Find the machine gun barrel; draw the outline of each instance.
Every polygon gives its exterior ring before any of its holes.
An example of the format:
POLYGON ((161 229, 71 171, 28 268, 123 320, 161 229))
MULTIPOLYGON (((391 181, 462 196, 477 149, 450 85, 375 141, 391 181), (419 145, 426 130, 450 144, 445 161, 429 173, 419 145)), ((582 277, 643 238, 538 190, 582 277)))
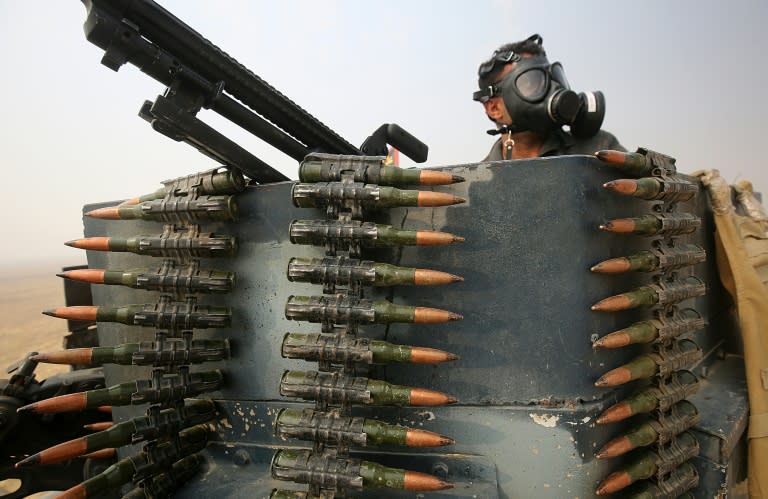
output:
POLYGON ((166 57, 170 66, 182 69, 183 78, 191 80, 205 91, 206 106, 265 140, 295 159, 300 159, 312 149, 319 149, 334 153, 361 154, 359 150, 310 114, 172 14, 151 0, 128 2, 121 0, 83 0, 89 13, 85 28, 88 40, 107 51, 103 63, 115 70, 126 62, 131 62, 159 81, 169 86, 177 73, 162 71, 166 57), (116 38, 125 26, 137 28, 122 41, 116 38), (226 95, 225 91, 262 116, 256 115, 226 95), (116 40, 134 50, 126 51, 115 47, 116 40))

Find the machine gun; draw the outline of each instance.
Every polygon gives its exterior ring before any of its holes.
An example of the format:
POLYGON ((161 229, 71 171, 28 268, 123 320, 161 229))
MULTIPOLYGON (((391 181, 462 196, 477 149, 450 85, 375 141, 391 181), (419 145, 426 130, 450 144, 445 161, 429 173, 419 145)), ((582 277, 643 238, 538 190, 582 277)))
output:
POLYGON ((209 109, 243 128, 297 161, 302 160, 310 151, 354 155, 368 154, 377 155, 386 154, 386 143, 390 143, 419 163, 427 160, 428 147, 396 124, 383 124, 365 142, 363 148, 357 148, 190 27, 152 0, 131 1, 123 0, 82 0, 88 12, 84 27, 87 39, 105 51, 101 63, 116 71, 127 62, 168 87, 154 102, 146 101, 138 114, 152 125, 153 129, 177 141, 183 141, 224 165, 236 168, 259 184, 289 180, 284 175, 196 117, 201 108, 209 109))

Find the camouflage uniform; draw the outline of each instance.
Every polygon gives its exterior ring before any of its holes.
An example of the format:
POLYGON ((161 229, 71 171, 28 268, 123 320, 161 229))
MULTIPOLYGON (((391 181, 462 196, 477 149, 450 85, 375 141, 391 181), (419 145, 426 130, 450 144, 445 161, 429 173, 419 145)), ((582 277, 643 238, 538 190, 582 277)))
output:
MULTIPOLYGON (((627 151, 611 133, 601 130, 594 136, 586 139, 575 138, 571 134, 559 129, 549 135, 542 146, 538 157, 585 154, 592 155, 598 150, 609 149, 623 151, 627 151)), ((499 138, 493 145, 489 153, 483 161, 502 161, 501 146, 502 138, 499 138)))

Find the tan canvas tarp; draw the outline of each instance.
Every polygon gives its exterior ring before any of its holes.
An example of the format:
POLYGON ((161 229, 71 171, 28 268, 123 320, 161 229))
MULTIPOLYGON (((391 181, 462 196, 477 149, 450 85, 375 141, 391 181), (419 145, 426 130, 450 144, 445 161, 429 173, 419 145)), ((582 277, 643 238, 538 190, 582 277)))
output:
POLYGON ((748 461, 748 478, 749 494, 751 498, 768 498, 768 257, 768 216, 752 195, 751 186, 747 181, 736 186, 739 203, 736 211, 731 200, 731 189, 716 169, 700 172, 702 180, 709 190, 716 226, 716 256, 721 280, 735 301, 743 340, 745 365, 750 407, 748 461))

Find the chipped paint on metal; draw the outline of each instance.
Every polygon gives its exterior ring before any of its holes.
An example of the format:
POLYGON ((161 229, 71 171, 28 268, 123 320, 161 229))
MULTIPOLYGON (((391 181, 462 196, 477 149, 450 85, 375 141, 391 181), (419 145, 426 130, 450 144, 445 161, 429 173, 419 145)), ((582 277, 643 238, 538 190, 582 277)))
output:
POLYGON ((550 428, 554 428, 561 417, 557 415, 541 414, 530 413, 529 415, 534 422, 542 426, 550 428))

